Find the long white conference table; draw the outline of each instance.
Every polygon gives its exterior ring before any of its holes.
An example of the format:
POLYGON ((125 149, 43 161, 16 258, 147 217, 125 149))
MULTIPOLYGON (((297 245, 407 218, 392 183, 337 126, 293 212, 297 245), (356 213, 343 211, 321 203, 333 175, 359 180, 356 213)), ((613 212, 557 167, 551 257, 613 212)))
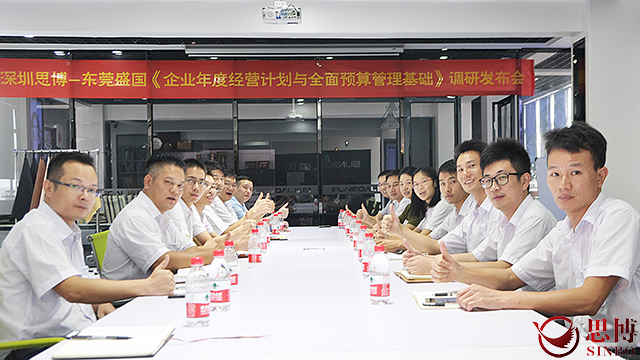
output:
MULTIPOLYGON (((172 325, 176 327, 173 338, 154 357, 160 359, 297 359, 387 359, 405 357, 501 359, 506 358, 529 359, 552 359, 540 346, 534 321, 541 325, 547 318, 533 311, 464 311, 460 309, 420 310, 412 297, 413 291, 449 291, 464 288, 464 284, 405 283, 395 275, 391 276, 391 304, 382 306, 369 305, 368 282, 361 274, 360 265, 349 243, 338 228, 292 228, 287 241, 272 241, 260 269, 248 269, 247 259, 240 259, 240 274, 238 290, 231 294, 231 311, 212 314, 210 327, 189 329, 185 325, 185 298, 149 297, 137 298, 91 326, 137 326, 172 325), (216 337, 240 337, 236 339, 207 339, 216 337)), ((565 359, 594 357, 588 355, 585 334, 581 334, 580 346, 565 359)), ((555 323, 548 323, 544 335, 560 336, 567 330, 555 323)), ((63 342, 38 355, 35 359, 51 359, 51 355, 63 342)), ((391 261, 392 270, 402 269, 401 261, 391 261)))

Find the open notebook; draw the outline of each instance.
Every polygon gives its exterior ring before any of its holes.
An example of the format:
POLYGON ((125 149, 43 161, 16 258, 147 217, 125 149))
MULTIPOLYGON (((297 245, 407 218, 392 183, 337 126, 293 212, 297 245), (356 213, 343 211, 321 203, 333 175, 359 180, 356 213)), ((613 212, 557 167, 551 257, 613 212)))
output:
POLYGON ((53 359, 89 359, 135 357, 150 357, 156 354, 163 345, 170 339, 175 328, 171 326, 118 327, 105 327, 93 326, 81 331, 79 334, 63 342, 61 347, 52 354, 53 359), (130 339, 102 339, 99 337, 127 337, 130 339), (80 339, 87 336, 90 339, 80 339))

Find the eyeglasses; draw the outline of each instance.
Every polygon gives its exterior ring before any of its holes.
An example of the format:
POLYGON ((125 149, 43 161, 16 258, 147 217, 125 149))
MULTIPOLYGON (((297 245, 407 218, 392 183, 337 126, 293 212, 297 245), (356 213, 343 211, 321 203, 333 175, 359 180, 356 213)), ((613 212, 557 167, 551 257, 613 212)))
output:
POLYGON ((498 186, 502 186, 506 185, 509 181, 509 176, 512 175, 519 176, 523 174, 517 173, 501 173, 493 177, 484 177, 479 180, 482 188, 487 189, 491 188, 493 185, 494 179, 498 186))
POLYGON ((86 192, 89 196, 93 197, 97 197, 100 195, 100 191, 96 189, 92 188, 83 187, 75 184, 69 184, 54 180, 49 180, 53 183, 69 187, 72 191, 73 192, 79 194, 86 192))
POLYGON ((419 187, 423 187, 431 181, 431 179, 427 178, 426 178, 419 182, 417 182, 412 185, 413 189, 417 189, 419 187))
POLYGON ((201 186, 205 188, 208 187, 209 183, 208 182, 203 180, 199 181, 198 182, 195 178, 189 177, 184 180, 193 186, 196 182, 201 186))
POLYGON ((236 183, 232 183, 234 184, 227 182, 226 183, 225 181, 224 186, 229 188, 236 189, 238 187, 236 183))

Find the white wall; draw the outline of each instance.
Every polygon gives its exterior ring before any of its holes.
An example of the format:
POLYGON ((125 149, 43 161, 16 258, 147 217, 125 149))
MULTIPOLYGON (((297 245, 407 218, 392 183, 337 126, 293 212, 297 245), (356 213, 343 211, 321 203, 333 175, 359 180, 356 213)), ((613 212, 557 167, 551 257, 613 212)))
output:
POLYGON ((274 4, 272 0, 219 0, 215 1, 185 0, 180 1, 148 0, 109 1, 103 0, 63 0, 9 0, 0 2, 0 35, 107 36, 198 37, 288 37, 292 38, 315 37, 407 38, 416 37, 466 37, 519 36, 570 36, 583 30, 583 15, 585 4, 584 0, 521 0, 515 1, 493 0, 396 0, 392 2, 379 0, 307 0, 291 1, 294 5, 302 7, 303 20, 301 25, 283 26, 264 24, 261 19, 261 7, 274 4))
POLYGON ((455 105, 452 103, 438 103, 438 110, 436 130, 437 134, 437 163, 435 166, 437 167, 445 161, 453 158, 454 152, 454 111, 455 105))
POLYGON ((589 6, 586 45, 586 76, 587 122, 601 131, 608 141, 607 166, 610 172, 603 189, 606 195, 624 199, 632 204, 636 209, 640 209, 640 193, 637 189, 637 181, 640 177, 640 169, 637 165, 637 145, 640 132, 640 68, 637 63, 640 58, 640 1, 620 0, 603 1, 591 0, 589 6))

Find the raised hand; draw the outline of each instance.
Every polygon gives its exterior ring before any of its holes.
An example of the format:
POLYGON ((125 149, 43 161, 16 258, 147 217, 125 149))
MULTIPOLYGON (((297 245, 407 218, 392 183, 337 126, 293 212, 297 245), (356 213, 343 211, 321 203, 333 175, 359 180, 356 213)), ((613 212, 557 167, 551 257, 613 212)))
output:
POLYGON ((422 255, 422 253, 421 253, 411 246, 409 242, 405 239, 403 239, 404 246, 408 250, 403 253, 403 257, 402 262, 403 260, 403 265, 406 266, 407 261, 414 256, 418 255, 422 255))
POLYGON ((439 245, 441 254, 437 255, 434 260, 432 264, 432 268, 431 273, 433 282, 450 282, 456 280, 461 269, 460 263, 453 258, 448 251, 443 241, 439 245))
POLYGON ((167 269, 170 260, 170 256, 166 255, 162 262, 155 268, 151 275, 147 278, 148 290, 146 295, 170 295, 174 294, 175 284, 173 272, 167 269))
POLYGON ((393 208, 394 207, 390 207, 390 213, 384 216, 381 222, 381 230, 388 234, 399 235, 400 231, 400 227, 401 225, 399 220, 393 208))

